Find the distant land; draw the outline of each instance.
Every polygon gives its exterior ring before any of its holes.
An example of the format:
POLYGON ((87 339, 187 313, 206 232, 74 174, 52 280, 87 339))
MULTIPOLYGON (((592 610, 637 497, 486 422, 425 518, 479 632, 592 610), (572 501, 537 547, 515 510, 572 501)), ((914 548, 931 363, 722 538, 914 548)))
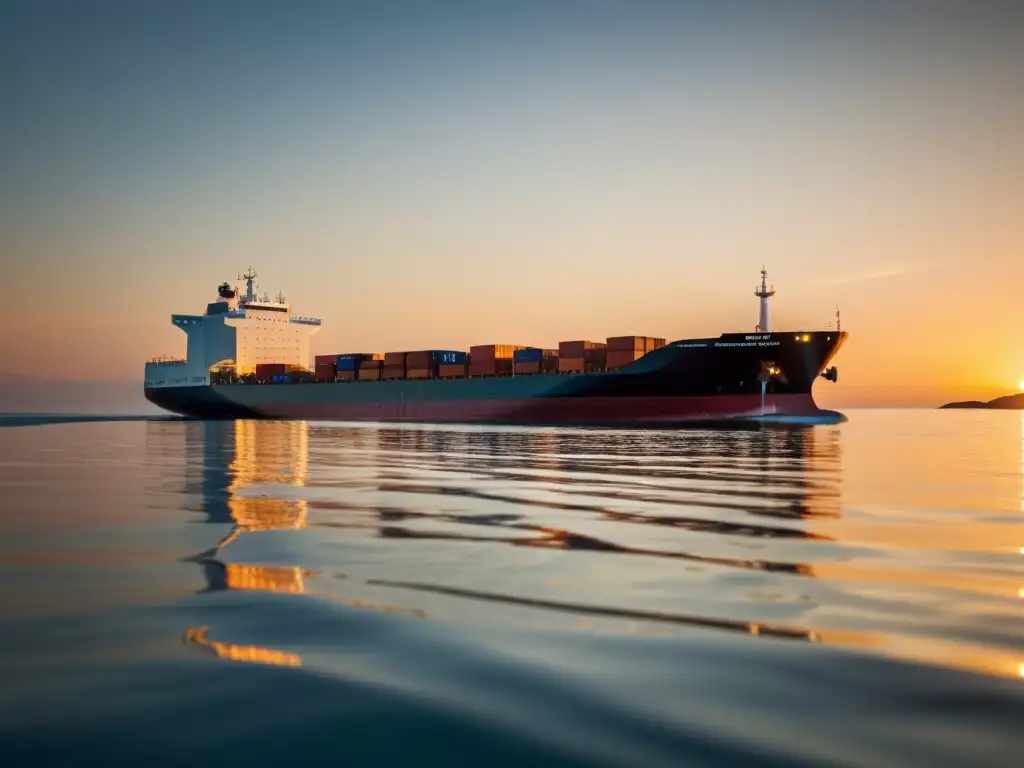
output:
POLYGON ((1024 410, 1024 393, 1004 396, 987 401, 964 401, 948 403, 939 407, 942 409, 994 409, 1017 410, 1024 410))

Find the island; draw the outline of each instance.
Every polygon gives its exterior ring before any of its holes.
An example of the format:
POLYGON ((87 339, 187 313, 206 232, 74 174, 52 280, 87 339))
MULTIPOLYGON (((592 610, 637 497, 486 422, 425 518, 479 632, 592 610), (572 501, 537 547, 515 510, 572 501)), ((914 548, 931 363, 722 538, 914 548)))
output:
POLYGON ((1024 410, 1024 393, 1015 394, 1004 396, 987 401, 964 401, 948 403, 939 407, 941 409, 993 409, 1016 410, 1024 410))

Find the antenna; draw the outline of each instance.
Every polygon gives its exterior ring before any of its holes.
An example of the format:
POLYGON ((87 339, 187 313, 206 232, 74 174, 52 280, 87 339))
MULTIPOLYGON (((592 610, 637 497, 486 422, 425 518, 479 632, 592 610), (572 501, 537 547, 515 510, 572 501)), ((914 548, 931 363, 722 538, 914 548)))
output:
POLYGON ((239 276, 239 280, 246 280, 246 290, 245 303, 249 303, 256 300, 255 291, 255 280, 258 275, 254 269, 250 266, 245 274, 239 276))
POLYGON ((286 304, 286 297, 280 289, 275 299, 278 304, 286 304))
POLYGON ((836 330, 841 331, 840 311, 837 303, 836 308, 836 330))

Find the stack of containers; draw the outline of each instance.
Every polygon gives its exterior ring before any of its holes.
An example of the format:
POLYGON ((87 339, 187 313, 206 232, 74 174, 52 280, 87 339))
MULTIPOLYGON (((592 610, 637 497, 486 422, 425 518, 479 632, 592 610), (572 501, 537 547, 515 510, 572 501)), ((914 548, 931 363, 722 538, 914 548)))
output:
POLYGON ((398 379, 405 378, 406 372, 406 352, 387 352, 384 357, 382 375, 382 379, 398 379))
POLYGON ((607 342, 608 347, 607 360, 607 370, 614 370, 622 368, 630 364, 644 355, 647 350, 647 336, 622 336, 620 337, 608 337, 607 342))
POLYGON ((336 373, 335 362, 337 355, 332 354, 330 355, 317 355, 315 358, 315 374, 317 382, 334 382, 336 373))
POLYGON ((514 367, 515 375, 524 375, 537 374, 542 372, 553 372, 557 370, 558 350, 549 350, 533 347, 527 347, 513 352, 514 367))
POLYGON ((608 345, 607 362, 607 369, 612 370, 623 368, 646 354, 665 345, 665 339, 645 336, 625 336, 621 337, 610 337, 606 340, 608 345))
MULTIPOLYGON (((364 362, 369 361, 377 366, 369 366, 372 375, 372 367, 379 367, 379 362, 382 356, 380 354, 368 353, 347 353, 336 356, 336 381, 354 381, 358 379, 363 378, 360 374, 360 370, 364 362)), ((379 378, 371 375, 370 378, 379 378)))
POLYGON ((422 350, 406 353, 406 373, 408 379, 417 379, 434 378, 441 375, 440 368, 445 365, 447 371, 452 367, 463 367, 463 376, 467 353, 454 350, 422 350))
POLYGON ((283 363, 262 363, 255 366, 255 378, 258 383, 273 383, 274 376, 282 376, 288 373, 288 366, 283 363))
POLYGON ((470 350, 470 373, 474 376, 505 376, 514 374, 514 351, 526 348, 522 346, 505 344, 473 345, 470 350))
POLYGON ((558 352, 559 359, 558 366, 558 371, 572 373, 597 371, 605 368, 606 360, 606 346, 602 342, 582 341, 574 341, 560 342, 558 352))
POLYGON ((459 378, 467 376, 468 354, 462 351, 444 351, 439 353, 438 369, 437 376, 444 378, 459 378))
POLYGON ((359 362, 358 377, 359 381, 376 381, 381 379, 384 355, 376 353, 367 356, 359 362))

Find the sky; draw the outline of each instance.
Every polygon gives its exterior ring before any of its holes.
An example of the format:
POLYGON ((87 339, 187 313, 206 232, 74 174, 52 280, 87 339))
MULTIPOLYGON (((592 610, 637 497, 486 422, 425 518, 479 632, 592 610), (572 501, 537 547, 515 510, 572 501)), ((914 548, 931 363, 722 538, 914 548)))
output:
POLYGON ((201 312, 219 285, 252 264, 271 295, 282 289, 299 313, 323 317, 314 352, 454 348, 491 342, 554 346, 559 340, 633 334, 683 338, 754 329, 759 311, 753 291, 763 264, 776 288, 771 323, 777 329, 827 328, 838 306, 850 338, 838 356, 839 382, 815 385, 819 404, 924 405, 1015 392, 1024 376, 1024 336, 1019 310, 1024 280, 1024 2, 656 2, 603 0, 418 2, 108 1, 0 0, 0 251, 7 319, 0 327, 0 375, 67 381, 141 382, 145 358, 184 352, 184 335, 170 325, 171 312, 201 312))

